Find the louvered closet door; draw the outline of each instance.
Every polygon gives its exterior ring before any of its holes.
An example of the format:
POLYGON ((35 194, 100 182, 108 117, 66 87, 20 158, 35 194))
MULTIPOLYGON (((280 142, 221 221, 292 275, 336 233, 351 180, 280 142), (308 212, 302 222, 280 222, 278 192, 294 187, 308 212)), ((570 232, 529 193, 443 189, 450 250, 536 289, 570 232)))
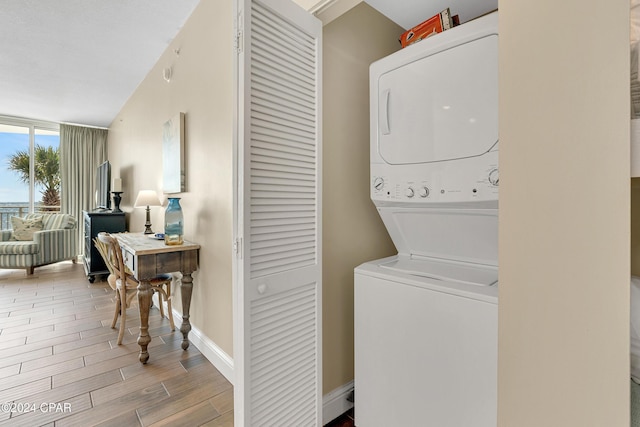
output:
POLYGON ((237 227, 239 252, 234 340, 235 398, 235 426, 322 426, 321 359, 321 115, 321 22, 288 0, 239 1, 238 5, 238 71, 239 75, 238 180, 238 222, 237 227))

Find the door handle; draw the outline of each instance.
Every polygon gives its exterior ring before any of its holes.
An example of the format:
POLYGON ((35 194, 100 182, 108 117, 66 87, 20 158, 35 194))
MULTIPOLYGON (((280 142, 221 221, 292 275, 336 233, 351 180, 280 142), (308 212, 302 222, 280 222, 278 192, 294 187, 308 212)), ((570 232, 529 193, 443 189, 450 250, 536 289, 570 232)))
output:
POLYGON ((382 99, 378 102, 380 102, 379 113, 379 122, 380 132, 384 135, 390 134, 389 112, 390 90, 391 89, 387 89, 382 92, 382 99))

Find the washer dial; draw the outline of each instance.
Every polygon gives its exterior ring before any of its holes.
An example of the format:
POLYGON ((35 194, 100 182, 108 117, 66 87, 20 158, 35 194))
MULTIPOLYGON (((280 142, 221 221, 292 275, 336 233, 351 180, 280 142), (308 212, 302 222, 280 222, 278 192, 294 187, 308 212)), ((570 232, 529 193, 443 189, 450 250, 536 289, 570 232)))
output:
POLYGON ((496 168, 489 172, 488 179, 489 183, 493 186, 499 186, 499 170, 496 168))
POLYGON ((384 188, 384 179, 381 177, 376 177, 373 182, 373 186, 375 190, 380 191, 384 188))

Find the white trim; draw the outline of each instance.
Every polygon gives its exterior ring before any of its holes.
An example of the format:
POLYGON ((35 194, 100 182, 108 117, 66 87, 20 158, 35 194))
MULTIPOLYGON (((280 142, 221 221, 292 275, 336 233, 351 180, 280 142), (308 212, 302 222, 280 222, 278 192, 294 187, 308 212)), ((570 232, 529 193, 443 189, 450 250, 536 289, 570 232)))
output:
POLYGON ((323 425, 325 425, 343 414, 354 406, 354 403, 347 400, 350 395, 354 390, 354 382, 353 380, 328 393, 323 396, 323 425))
MULTIPOLYGON (((242 165, 244 144, 242 139, 244 134, 244 111, 246 78, 244 73, 245 61, 245 50, 244 45, 246 40, 245 27, 245 12, 246 0, 234 0, 233 5, 233 12, 236 50, 233 56, 233 115, 232 148, 232 228, 233 242, 229 243, 243 242, 243 202, 241 192, 244 186, 243 177, 244 164, 242 165)), ((234 357, 238 357, 238 363, 234 363, 234 426, 244 427, 244 396, 245 382, 242 357, 244 346, 244 315, 242 281, 243 274, 241 258, 243 254, 243 247, 238 245, 238 251, 232 255, 232 298, 233 326, 232 324, 234 357)))
POLYGON ((59 131, 59 123, 47 121, 31 119, 28 118, 0 115, 0 123, 9 125, 25 127, 32 127, 45 130, 59 131))
POLYGON ((316 15, 319 13, 321 13, 327 9, 331 7, 339 1, 340 0, 321 0, 314 5, 312 6, 308 9, 309 13, 316 15))
POLYGON ((60 124, 68 125, 71 126, 89 128, 94 129, 109 130, 109 128, 107 127, 97 126, 91 125, 81 124, 70 122, 61 122, 60 124))
MULTIPOLYGON (((234 384, 234 365, 233 358, 229 355, 197 328, 192 325, 192 329, 189 333, 189 342, 197 348, 232 385, 234 384)), ((182 314, 172 309, 176 329, 176 333, 181 333, 179 330, 182 323, 182 314)), ((169 311, 166 302, 162 302, 166 311, 169 311)), ((154 293, 154 304, 157 304, 156 295, 154 293)))
POLYGON ((326 0, 320 2, 313 6, 309 11, 322 21, 323 25, 326 25, 350 10, 363 1, 361 0, 326 0))

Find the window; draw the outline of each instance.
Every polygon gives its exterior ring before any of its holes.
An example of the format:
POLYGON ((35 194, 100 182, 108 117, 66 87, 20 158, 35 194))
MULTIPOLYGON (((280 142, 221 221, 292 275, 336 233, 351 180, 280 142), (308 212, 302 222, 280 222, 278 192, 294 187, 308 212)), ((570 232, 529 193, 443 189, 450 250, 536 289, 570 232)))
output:
POLYGON ((0 229, 10 228, 10 216, 18 216, 22 217, 28 213, 60 210, 60 195, 61 189, 59 163, 59 128, 57 124, 0 117, 0 229))

